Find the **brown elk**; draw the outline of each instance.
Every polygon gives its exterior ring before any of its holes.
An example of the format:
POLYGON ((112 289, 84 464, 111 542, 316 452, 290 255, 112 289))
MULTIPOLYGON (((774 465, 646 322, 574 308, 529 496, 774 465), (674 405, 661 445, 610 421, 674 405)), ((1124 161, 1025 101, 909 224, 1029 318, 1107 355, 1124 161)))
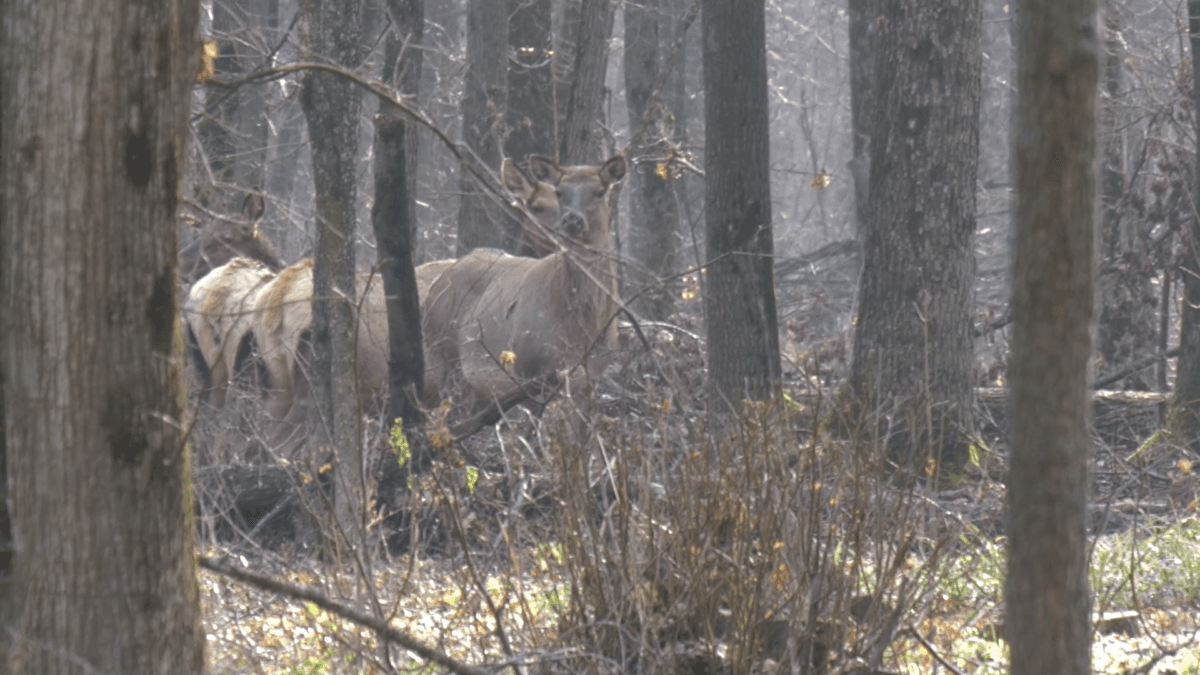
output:
POLYGON ((258 294, 276 275, 267 265, 255 259, 236 257, 205 275, 192 285, 184 305, 183 313, 194 363, 202 381, 204 399, 221 409, 224 405, 227 387, 248 356, 244 338, 249 335, 256 320, 255 308, 258 294))
POLYGON ((179 258, 179 275, 184 284, 193 284, 213 270, 224 265, 235 257, 251 258, 261 262, 274 272, 278 272, 283 266, 272 245, 258 229, 258 224, 264 213, 264 200, 259 194, 248 194, 244 200, 240 218, 211 217, 209 224, 201 228, 198 236, 180 251, 179 258))
MULTIPOLYGON (((296 418, 291 412, 306 384, 300 355, 301 345, 312 324, 313 260, 306 259, 284 269, 257 293, 253 331, 258 350, 265 366, 269 388, 268 411, 274 419, 296 418)), ((356 365, 359 385, 359 403, 365 411, 386 385, 389 340, 386 311, 386 299, 379 275, 361 274, 358 278, 358 313, 356 365)), ((451 261, 436 261, 415 268, 418 294, 423 299, 431 285, 451 261)))
POLYGON ((609 192, 626 174, 626 161, 620 154, 597 166, 560 167, 545 157, 531 156, 529 163, 532 181, 507 159, 501 169, 502 181, 534 218, 525 223, 527 238, 544 247, 554 246, 557 251, 541 259, 521 258, 481 248, 450 264, 434 282, 422 304, 427 368, 425 382, 426 398, 448 395, 456 386, 465 385, 470 406, 477 408, 513 393, 525 381, 585 363, 593 370, 603 365, 616 340, 616 284, 611 251, 609 192))

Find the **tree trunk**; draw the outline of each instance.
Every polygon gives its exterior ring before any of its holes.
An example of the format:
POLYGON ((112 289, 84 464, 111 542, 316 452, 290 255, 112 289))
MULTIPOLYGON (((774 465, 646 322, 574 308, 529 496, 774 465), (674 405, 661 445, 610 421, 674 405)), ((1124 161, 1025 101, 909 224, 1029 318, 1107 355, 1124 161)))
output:
MULTIPOLYGON (((385 419, 390 424, 402 419, 404 430, 415 430, 424 419, 417 402, 421 400, 424 371, 420 306, 413 264, 415 221, 414 185, 409 176, 407 135, 412 133, 398 110, 381 101, 379 113, 375 120, 375 200, 371 215, 378 249, 378 267, 386 297, 389 341, 388 413, 385 419)), ((388 35, 385 55, 384 78, 389 82, 395 63, 420 56, 420 43, 414 34, 424 10, 424 0, 390 0, 393 19, 408 29, 406 33, 388 35), (398 52, 402 45, 407 47, 403 55, 398 52)), ((411 72, 414 68, 401 66, 401 72, 411 72)))
MULTIPOLYGON (((1181 312, 1180 346, 1169 423, 1173 435, 1194 452, 1200 451, 1200 277, 1197 273, 1200 269, 1200 221, 1193 214, 1188 232, 1184 239, 1184 257, 1180 267, 1183 299, 1181 312)), ((1188 0, 1189 34, 1193 57, 1193 103, 1200 103, 1200 60, 1196 59, 1200 51, 1200 0, 1188 0)), ((1197 182, 1192 191, 1192 195, 1200 195, 1200 172, 1195 172, 1197 182)), ((1198 150, 1196 164, 1200 169, 1200 150, 1198 150)), ((1193 199, 1192 210, 1194 214, 1196 200, 1193 199)))
POLYGON ((608 43, 612 34, 614 13, 611 0, 582 0, 582 15, 575 45, 575 58, 565 116, 562 121, 562 127, 559 162, 565 165, 597 164, 602 160, 599 145, 603 116, 604 85, 608 62, 608 43))
MULTIPOLYGON (((508 22, 507 3, 494 0, 470 0, 468 12, 468 68, 464 84, 463 113, 463 142, 472 152, 471 165, 478 174, 487 176, 501 164, 499 112, 505 109, 507 99, 505 81, 507 58, 507 32, 497 28, 508 22)), ((460 174, 460 187, 463 193, 459 215, 457 253, 460 257, 480 246, 515 252, 520 238, 520 222, 504 218, 504 211, 478 184, 478 179, 464 167, 460 174)), ((498 190, 498 185, 493 180, 493 187, 498 190)))
POLYGON ((661 88, 655 96, 655 88, 666 84, 657 81, 663 59, 659 55, 660 33, 659 17, 663 14, 659 0, 646 0, 639 4, 627 4, 624 17, 625 35, 624 73, 631 134, 636 144, 630 151, 633 167, 629 214, 629 251, 633 262, 633 294, 641 293, 635 307, 647 318, 664 321, 673 311, 676 284, 664 283, 675 271, 675 234, 678 221, 677 207, 666 161, 673 139, 661 88))
POLYGON ((742 398, 763 399, 775 394, 781 380, 777 314, 773 278, 773 242, 771 222, 768 109, 764 0, 704 0, 702 7, 702 35, 706 122, 705 176, 707 249, 710 262, 704 303, 709 351, 708 395, 711 414, 722 417, 728 412, 740 412, 742 398))
MULTIPOLYGON (((362 501, 365 491, 355 366, 357 301, 355 251, 356 229, 356 172, 361 94, 355 85, 330 73, 310 72, 304 76, 301 98, 311 145, 317 218, 314 256, 311 336, 313 355, 310 377, 312 396, 308 417, 308 440, 311 460, 320 461, 332 452, 337 466, 335 499, 337 519, 343 533, 355 532, 353 511, 362 501)), ((308 44, 317 54, 350 69, 361 63, 360 29, 361 4, 353 0, 314 0, 307 6, 308 44)))
POLYGON ((551 52, 551 0, 508 0, 509 15, 508 38, 507 108, 505 114, 505 126, 504 155, 523 164, 531 153, 552 156, 555 149, 555 124, 554 85, 551 52))
POLYGON ((182 432, 184 394, 176 292, 176 210, 190 98, 199 55, 199 1, 93 3, 46 0, 2 5, 0 49, 0 155, 3 199, 0 220, 0 377, 3 387, 4 512, 12 517, 12 576, 0 583, 0 672, 57 673, 201 673, 204 666, 188 454, 182 432))
POLYGON ((926 471, 916 454, 930 451, 944 477, 958 473, 967 459, 968 437, 972 430, 973 357, 971 333, 973 307, 975 202, 981 84, 981 10, 979 1, 885 0, 878 5, 876 94, 870 146, 869 205, 849 389, 855 411, 879 420, 880 434, 887 433, 888 457, 926 471))
POLYGON ((1012 397, 1011 466, 1008 480, 1009 540, 1005 620, 1013 673, 1090 673, 1090 640, 1086 537, 1089 323, 1093 314, 1096 93, 1099 62, 1095 0, 1025 0, 1019 13, 1018 102, 1019 127, 1014 137, 1018 222, 1014 286, 1012 351, 1009 370, 1012 397))
POLYGON ((870 176, 870 141, 874 119, 874 104, 878 93, 875 88, 876 65, 872 26, 879 13, 880 0, 849 0, 849 33, 852 157, 849 166, 855 192, 855 236, 860 242, 868 219, 870 176))

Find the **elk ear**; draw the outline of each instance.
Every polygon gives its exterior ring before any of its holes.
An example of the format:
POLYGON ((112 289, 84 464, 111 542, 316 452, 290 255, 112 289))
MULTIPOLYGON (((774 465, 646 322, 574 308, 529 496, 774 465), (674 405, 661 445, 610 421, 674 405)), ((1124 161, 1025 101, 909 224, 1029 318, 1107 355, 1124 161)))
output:
POLYGON ((626 161, 623 155, 616 155, 604 163, 600 168, 599 173, 601 180, 606 188, 622 181, 626 174, 626 161))
POLYGON ((255 222, 262 218, 265 211, 265 202, 260 194, 251 193, 246 195, 242 207, 242 213, 243 217, 250 221, 255 222))
POLYGON ((529 199, 532 195, 534 191, 534 187, 511 159, 505 158, 502 163, 501 170, 501 179, 505 188, 516 197, 524 201, 529 199))
POLYGON ((530 172, 535 180, 552 184, 557 184, 561 179, 563 174, 560 168, 550 159, 546 157, 538 155, 530 155, 528 162, 530 172))

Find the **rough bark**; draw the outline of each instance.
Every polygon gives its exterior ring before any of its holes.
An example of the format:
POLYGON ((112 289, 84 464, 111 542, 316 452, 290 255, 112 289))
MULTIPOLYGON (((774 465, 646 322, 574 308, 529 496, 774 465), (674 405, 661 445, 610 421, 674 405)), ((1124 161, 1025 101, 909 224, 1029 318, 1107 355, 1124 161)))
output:
MULTIPOLYGON (((348 81, 328 73, 312 71, 304 76, 301 103, 308 126, 314 176, 316 215, 311 334, 313 358, 309 380, 312 394, 308 418, 308 440, 311 458, 318 459, 333 453, 337 466, 336 514, 344 532, 352 530, 352 510, 364 494, 360 421, 354 358, 356 353, 356 276, 355 253, 356 225, 356 171, 361 93, 348 81)), ((361 3, 351 0, 315 0, 305 5, 308 49, 350 69, 360 64, 361 3)))
POLYGON ((743 398, 764 399, 774 394, 782 377, 773 276, 767 81, 763 0, 704 0, 702 7, 702 34, 706 124, 705 170, 707 251, 710 259, 704 303, 709 351, 708 396, 712 415, 740 411, 743 398))
POLYGON ((551 56, 551 0, 508 0, 508 42, 507 103, 504 120, 504 155, 523 163, 530 154, 552 156, 556 147, 553 63, 551 56))
MULTIPOLYGON (((496 28, 507 24, 507 3, 494 0, 470 0, 468 12, 468 68, 465 79, 463 105, 463 142, 473 153, 471 164, 477 174, 488 176, 501 164, 499 114, 506 107, 507 91, 505 87, 507 32, 496 28)), ((503 209, 479 186, 475 175, 464 168, 460 174, 460 188, 463 194, 459 213, 457 253, 460 257, 478 247, 496 248, 515 253, 520 236, 519 222, 505 218, 503 209)))
POLYGON ((1012 397, 1011 462, 1007 488, 1009 520, 1005 623, 1013 673, 1090 673, 1090 640, 1086 537, 1089 324, 1094 305, 1094 202, 1096 195, 1096 99, 1100 41, 1096 31, 1096 0, 1025 0, 1019 16, 1018 121, 1014 152, 1017 193, 1017 229, 1012 348, 1009 370, 1012 397))
POLYGON ((0 359, 7 500, 13 535, 12 576, 0 585, 0 672, 57 673, 201 673, 205 667, 195 566, 188 455, 183 435, 183 386, 175 288, 176 207, 191 91, 199 55, 199 1, 98 3, 43 0, 2 3, 0 50, 0 148, 3 202, 0 208, 0 359))
POLYGON ((852 157, 849 167, 855 190, 855 232, 860 241, 868 219, 870 167, 870 139, 874 122, 873 106, 877 93, 874 86, 876 73, 875 48, 872 42, 872 27, 880 8, 879 0, 848 0, 849 18, 850 84, 851 109, 852 157))
POLYGON ((870 192, 849 389, 855 413, 866 416, 886 441, 891 459, 926 471, 921 455, 930 452, 943 476, 954 476, 967 459, 968 435, 972 429, 972 357, 971 326, 973 305, 975 202, 981 84, 981 10, 979 0, 885 0, 878 5, 876 94, 870 144, 870 192))
MULTIPOLYGON (((1200 220, 1193 216, 1184 241, 1184 257, 1180 267, 1183 297, 1180 320, 1180 344, 1176 372, 1176 377, 1169 422, 1173 435, 1195 452, 1200 450, 1200 276, 1196 275, 1200 268, 1200 220)), ((1200 103, 1200 63, 1195 56, 1200 53, 1200 0, 1188 0, 1190 42, 1193 56, 1193 103, 1200 103)), ((1196 173, 1197 181, 1191 195, 1200 195, 1200 173, 1196 173)), ((1197 153, 1197 167, 1200 168, 1200 149, 1197 153)), ((1193 196, 1193 205, 1200 201, 1193 196)))
POLYGON ((629 149, 634 168, 630 193, 629 224, 629 253, 635 264, 632 269, 633 294, 641 293, 635 307, 647 318, 664 321, 674 309, 675 284, 664 283, 675 271, 675 234, 678 223, 677 204, 665 161, 672 141, 673 128, 669 121, 661 90, 655 96, 655 88, 666 84, 656 82, 662 63, 660 56, 660 0, 646 0, 638 4, 627 4, 624 17, 625 35, 624 67, 627 105, 632 133, 637 145, 629 149))
POLYGON ((572 75, 565 115, 561 121, 559 160, 564 165, 598 164, 601 160, 600 143, 603 117, 604 86, 609 54, 608 43, 612 34, 614 14, 611 0, 582 0, 582 11, 575 46, 572 75))

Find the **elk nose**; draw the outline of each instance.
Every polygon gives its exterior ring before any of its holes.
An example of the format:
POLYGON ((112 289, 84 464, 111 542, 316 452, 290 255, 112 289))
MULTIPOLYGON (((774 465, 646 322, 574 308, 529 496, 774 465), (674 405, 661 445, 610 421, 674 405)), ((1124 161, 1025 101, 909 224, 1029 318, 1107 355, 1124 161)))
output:
POLYGON ((569 212, 563 215, 561 223, 564 230, 569 236, 576 237, 580 235, 584 230, 585 222, 584 218, 579 214, 575 212, 569 212))

